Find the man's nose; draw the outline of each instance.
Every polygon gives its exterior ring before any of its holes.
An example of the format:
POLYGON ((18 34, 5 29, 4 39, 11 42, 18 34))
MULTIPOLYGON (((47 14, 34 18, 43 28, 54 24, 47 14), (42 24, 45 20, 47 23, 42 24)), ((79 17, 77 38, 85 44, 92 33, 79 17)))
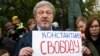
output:
POLYGON ((47 13, 44 13, 43 16, 46 17, 47 17, 47 13))

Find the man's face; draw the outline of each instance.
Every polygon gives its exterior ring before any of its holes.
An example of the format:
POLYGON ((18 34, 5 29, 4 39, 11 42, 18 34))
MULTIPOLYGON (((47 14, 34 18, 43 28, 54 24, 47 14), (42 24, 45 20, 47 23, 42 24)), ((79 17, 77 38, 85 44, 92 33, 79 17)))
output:
POLYGON ((89 30, 91 35, 94 36, 95 36, 99 35, 100 31, 100 27, 98 21, 96 19, 90 26, 89 30))
POLYGON ((50 6, 46 5, 44 6, 42 6, 37 9, 35 17, 37 24, 38 25, 43 29, 47 29, 50 28, 54 17, 53 11, 50 6))
POLYGON ((11 22, 8 22, 5 26, 7 30, 13 29, 13 26, 11 22))
POLYGON ((86 23, 85 23, 81 21, 77 24, 77 30, 82 32, 83 34, 85 31, 86 23))

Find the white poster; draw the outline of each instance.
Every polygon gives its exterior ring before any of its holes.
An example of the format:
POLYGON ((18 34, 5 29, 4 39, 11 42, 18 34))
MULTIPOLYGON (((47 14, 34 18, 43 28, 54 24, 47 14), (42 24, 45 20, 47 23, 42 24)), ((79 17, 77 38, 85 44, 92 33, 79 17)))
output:
POLYGON ((32 34, 32 47, 34 51, 32 56, 82 56, 81 47, 82 47, 81 34, 80 32, 72 31, 33 31, 32 34))

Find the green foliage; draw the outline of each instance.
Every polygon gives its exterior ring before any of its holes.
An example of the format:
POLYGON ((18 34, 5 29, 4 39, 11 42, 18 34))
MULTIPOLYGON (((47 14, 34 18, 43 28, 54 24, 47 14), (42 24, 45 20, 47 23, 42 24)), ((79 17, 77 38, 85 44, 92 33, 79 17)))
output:
POLYGON ((3 29, 5 25, 8 21, 6 17, 0 16, 0 27, 3 27, 3 29))
POLYGON ((94 7, 96 4, 96 0, 86 0, 85 4, 84 2, 83 5, 84 8, 81 9, 83 9, 82 12, 83 10, 83 15, 88 18, 95 13, 94 11, 94 7))
POLYGON ((3 16, 0 16, 0 28, 2 28, 3 34, 5 37, 6 35, 5 25, 8 21, 7 18, 3 16))

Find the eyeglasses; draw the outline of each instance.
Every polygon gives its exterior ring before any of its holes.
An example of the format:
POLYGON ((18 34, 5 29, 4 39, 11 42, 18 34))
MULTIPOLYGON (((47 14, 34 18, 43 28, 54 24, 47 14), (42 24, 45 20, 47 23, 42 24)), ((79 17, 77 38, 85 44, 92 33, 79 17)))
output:
POLYGON ((93 25, 95 26, 90 26, 90 29, 99 29, 100 26, 98 25, 93 25))

